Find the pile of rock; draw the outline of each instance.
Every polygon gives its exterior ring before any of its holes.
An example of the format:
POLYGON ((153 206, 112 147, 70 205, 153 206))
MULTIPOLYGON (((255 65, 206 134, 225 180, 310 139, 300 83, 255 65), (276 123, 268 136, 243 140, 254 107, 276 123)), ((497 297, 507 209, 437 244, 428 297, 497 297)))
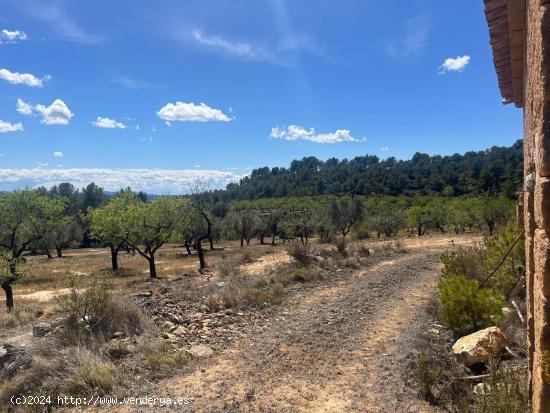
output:
POLYGON ((161 337, 167 340, 176 348, 183 348, 189 345, 196 345, 205 344, 223 347, 241 335, 244 325, 253 324, 262 318, 262 313, 254 311, 240 311, 229 309, 212 312, 206 305, 199 303, 192 303, 184 302, 164 289, 163 294, 141 293, 133 296, 134 303, 145 313, 151 317, 161 332, 161 337))

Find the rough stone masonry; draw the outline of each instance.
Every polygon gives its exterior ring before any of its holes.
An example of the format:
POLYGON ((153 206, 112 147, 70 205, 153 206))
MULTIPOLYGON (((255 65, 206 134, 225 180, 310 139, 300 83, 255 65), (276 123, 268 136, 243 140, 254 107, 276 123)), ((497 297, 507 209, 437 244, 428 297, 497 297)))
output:
POLYGON ((529 382, 532 412, 550 412, 550 0, 485 0, 485 11, 488 22, 495 66, 504 103, 513 103, 524 109, 524 188, 520 204, 523 209, 523 223, 525 231, 526 253, 527 303, 528 310, 529 382))

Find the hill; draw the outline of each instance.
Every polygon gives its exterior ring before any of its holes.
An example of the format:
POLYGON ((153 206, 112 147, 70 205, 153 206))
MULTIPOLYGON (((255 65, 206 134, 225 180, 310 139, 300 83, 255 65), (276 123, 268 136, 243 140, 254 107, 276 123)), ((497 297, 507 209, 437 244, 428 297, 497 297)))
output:
POLYGON ((239 183, 229 184, 224 191, 214 191, 220 200, 248 200, 277 197, 332 195, 428 195, 433 194, 456 195, 491 193, 514 197, 521 186, 523 173, 523 141, 519 140, 510 147, 493 147, 488 150, 443 156, 417 153, 409 160, 398 160, 392 157, 382 160, 374 155, 359 156, 350 160, 331 158, 325 161, 310 157, 292 161, 289 167, 260 168, 253 170, 250 175, 241 179, 239 183))

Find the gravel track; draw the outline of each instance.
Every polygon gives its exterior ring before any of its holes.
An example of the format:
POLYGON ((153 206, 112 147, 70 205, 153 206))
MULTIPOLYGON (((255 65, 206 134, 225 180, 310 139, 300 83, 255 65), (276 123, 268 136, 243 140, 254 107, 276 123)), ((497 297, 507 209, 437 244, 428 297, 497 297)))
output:
MULTIPOLYGON (((201 360, 187 374, 164 381, 155 386, 155 393, 191 398, 192 404, 178 411, 209 412, 264 412, 283 413, 290 412, 434 412, 438 410, 418 398, 417 391, 406 383, 411 381, 407 366, 413 352, 423 338, 423 332, 430 328, 431 319, 428 309, 435 293, 440 254, 446 245, 437 245, 396 255, 353 273, 334 277, 312 286, 295 288, 283 305, 276 308, 260 326, 252 327, 243 339, 209 360, 201 360)), ((131 411, 145 411, 134 406, 131 411)))

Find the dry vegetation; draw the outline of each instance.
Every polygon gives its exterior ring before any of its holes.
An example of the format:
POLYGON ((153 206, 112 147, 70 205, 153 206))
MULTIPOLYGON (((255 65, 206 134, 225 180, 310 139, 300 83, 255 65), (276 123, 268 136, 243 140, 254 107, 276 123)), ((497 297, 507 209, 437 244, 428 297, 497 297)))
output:
MULTIPOLYGON (((269 320, 271 309, 285 303, 289 294, 295 294, 310 285, 330 285, 332 280, 382 261, 392 263, 400 256, 417 255, 423 251, 448 249, 453 251, 453 260, 447 260, 447 270, 471 275, 486 271, 482 261, 488 259, 477 244, 466 248, 458 247, 447 237, 427 237, 343 242, 340 237, 334 244, 290 242, 268 245, 252 244, 241 249, 238 242, 227 242, 208 252, 209 269, 197 272, 197 258, 178 245, 165 245, 157 254, 157 279, 148 277, 147 262, 136 255, 120 253, 118 271, 110 270, 109 252, 104 249, 84 249, 67 251, 64 258, 47 259, 40 256, 28 256, 25 265, 25 276, 15 284, 16 306, 12 313, 0 313, 0 333, 18 352, 12 357, 5 357, 1 375, 0 402, 6 404, 12 395, 37 394, 91 395, 96 394, 122 396, 193 369, 200 357, 195 351, 206 349, 218 353, 229 347, 255 326, 269 320), (29 333, 37 322, 47 322, 49 326, 46 336, 33 338, 29 333)), ((472 394, 473 382, 464 382, 461 378, 473 374, 455 360, 449 349, 455 338, 451 329, 441 328, 435 333, 430 330, 424 345, 415 350, 410 374, 415 376, 420 395, 431 403, 454 411, 475 412, 519 411, 523 389, 514 387, 504 392, 498 383, 519 380, 524 371, 501 367, 500 361, 487 369, 486 392, 479 396, 472 394), (500 410, 503 406, 513 406, 512 410, 500 410)), ((499 324, 510 340, 510 351, 523 357, 526 353, 523 337, 524 327, 513 313, 499 324)), ((441 317, 441 307, 435 304, 432 317, 441 317)), ((470 243, 480 237, 461 236, 470 243)), ((512 359, 505 366, 522 366, 512 359)))
POLYGON ((224 330, 209 337, 208 318, 221 317, 221 321, 210 322, 211 332, 217 325, 230 326, 228 332, 238 331, 252 319, 262 316, 261 309, 282 303, 288 290, 305 283, 327 279, 335 274, 369 265, 373 255, 380 258, 405 251, 400 241, 339 243, 335 246, 312 243, 289 242, 275 246, 251 245, 242 249, 235 243, 227 243, 208 254, 210 269, 203 273, 197 271, 196 255, 190 256, 178 245, 167 245, 157 253, 158 279, 148 278, 146 262, 135 255, 124 253, 120 255, 118 271, 109 270, 109 253, 103 249, 68 250, 63 258, 47 259, 41 256, 28 256, 24 268, 25 275, 15 286, 16 307, 12 313, 0 313, 0 332, 18 353, 4 360, 0 400, 6 404, 11 396, 31 393, 80 395, 103 394, 121 395, 145 383, 151 383, 174 374, 189 363, 192 357, 188 350, 197 344, 207 344, 214 348, 223 348, 234 338, 224 330), (29 332, 36 322, 48 322, 49 328, 45 337, 31 337, 29 332), (201 325, 197 330, 193 322, 201 325))

